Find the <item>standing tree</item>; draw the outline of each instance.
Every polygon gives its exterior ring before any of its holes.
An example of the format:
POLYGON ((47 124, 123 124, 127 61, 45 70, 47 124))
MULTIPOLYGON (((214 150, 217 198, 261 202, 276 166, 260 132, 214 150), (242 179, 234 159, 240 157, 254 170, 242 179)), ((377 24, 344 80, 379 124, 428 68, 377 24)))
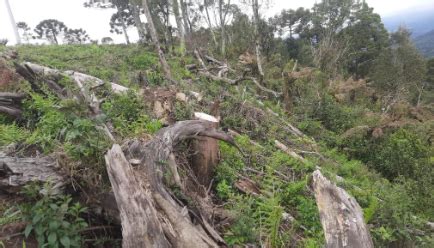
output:
POLYGON ((54 19, 48 19, 43 21, 42 21, 38 24, 34 30, 34 31, 37 35, 38 38, 46 39, 53 44, 59 44, 58 40, 58 36, 66 33, 67 29, 66 25, 64 23, 54 19))
MULTIPOLYGON (((253 13, 253 24, 254 28, 255 44, 255 49, 257 60, 258 71, 262 78, 264 77, 264 72, 262 62, 262 51, 263 45, 261 41, 260 29, 261 21, 259 10, 260 9, 259 0, 243 0, 244 3, 250 5, 252 9, 253 13)), ((263 3, 268 3, 268 0, 264 0, 263 3)))
POLYGON ((161 64, 164 72, 167 79, 173 81, 173 79, 171 73, 170 68, 167 62, 164 54, 161 48, 157 33, 148 4, 148 0, 143 0, 142 4, 143 6, 144 12, 148 23, 150 35, 153 42, 156 48, 159 58, 161 64))
POLYGON ((140 13, 141 15, 142 11, 140 5, 141 5, 140 0, 130 0, 130 9, 131 9, 134 20, 135 25, 138 31, 139 38, 139 42, 141 43, 145 43, 146 41, 146 30, 144 24, 141 20, 140 13))
POLYGON ((140 0, 87 0, 84 4, 85 7, 106 8, 117 8, 117 13, 113 14, 110 21, 111 31, 119 34, 124 33, 127 44, 130 44, 129 38, 127 32, 128 26, 135 25, 138 31, 140 41, 145 41, 145 29, 143 24, 140 19, 140 9, 138 6, 140 0))
POLYGON ((262 78, 263 76, 264 78, 264 72, 262 64, 262 47, 260 34, 259 30, 260 20, 259 9, 259 5, 258 0, 252 0, 253 20, 254 27, 255 33, 255 47, 257 60, 258 70, 262 78))
POLYGON ((65 35, 64 39, 67 44, 82 44, 90 40, 90 38, 86 31, 80 28, 81 29, 68 29, 65 35))
POLYGON ((29 42, 32 37, 31 29, 30 28, 27 23, 23 22, 18 22, 17 25, 17 27, 20 33, 21 33, 21 37, 23 37, 27 43, 28 42, 29 42))
POLYGON ((271 20, 271 24, 275 25, 280 35, 288 33, 289 39, 294 39, 296 34, 299 38, 307 28, 310 21, 310 13, 309 9, 305 9, 301 7, 296 10, 282 10, 282 12, 271 20))
POLYGON ((9 0, 5 0, 6 9, 7 9, 11 24, 13 29, 17 44, 20 44, 21 42, 21 41, 17 26, 10 6, 9 0))
POLYGON ((217 39, 215 34, 214 29, 210 16, 209 10, 209 6, 211 6, 214 4, 214 0, 203 0, 203 3, 200 7, 201 12, 205 11, 205 19, 208 25, 215 47, 218 47, 218 44, 217 39))
POLYGON ((387 113, 391 108, 395 104, 402 100, 409 100, 413 99, 416 106, 420 104, 421 99, 426 83, 426 62, 411 42, 411 34, 407 29, 400 27, 398 31, 392 34, 391 39, 391 46, 383 51, 375 62, 373 69, 369 76, 373 80, 373 84, 377 90, 383 93, 383 111, 387 113))
POLYGON ((172 7, 173 11, 177 25, 177 30, 180 41, 180 49, 182 54, 185 54, 185 46, 186 48, 185 41, 185 31, 184 26, 182 22, 182 18, 179 12, 179 5, 178 0, 172 0, 172 7))
POLYGON ((130 45, 130 42, 129 37, 127 32, 127 28, 135 24, 133 15, 129 9, 124 9, 113 14, 110 21, 110 28, 111 26, 110 32, 118 34, 122 34, 123 33, 125 35, 126 43, 130 45))
POLYGON ((101 43, 105 45, 112 44, 114 43, 113 39, 110 37, 104 37, 101 39, 101 43))

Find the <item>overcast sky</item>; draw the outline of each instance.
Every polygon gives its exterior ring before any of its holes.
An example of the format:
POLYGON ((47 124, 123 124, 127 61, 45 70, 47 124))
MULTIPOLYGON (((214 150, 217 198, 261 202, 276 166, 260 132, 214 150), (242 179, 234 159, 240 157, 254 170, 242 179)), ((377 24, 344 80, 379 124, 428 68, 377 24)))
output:
MULTIPOLYGON (((16 22, 23 21, 29 24, 32 29, 42 20, 47 19, 57 19, 64 22, 68 28, 83 28, 90 34, 91 39, 100 39, 106 36, 110 36, 114 38, 116 42, 124 42, 123 35, 110 34, 109 20, 114 11, 110 9, 103 10, 99 9, 91 9, 83 7, 84 0, 9 0, 15 17, 16 22)), ((375 11, 383 16, 388 16, 406 9, 426 8, 434 6, 434 0, 366 0, 370 6, 374 7, 375 11)), ((267 16, 271 16, 279 12, 283 9, 302 7, 310 7, 319 0, 272 0, 272 4, 268 8, 263 14, 267 16)), ((13 44, 15 40, 6 9, 4 0, 0 0, 0 39, 6 38, 13 44)), ((137 32, 130 30, 129 33, 133 41, 137 39, 137 32)))

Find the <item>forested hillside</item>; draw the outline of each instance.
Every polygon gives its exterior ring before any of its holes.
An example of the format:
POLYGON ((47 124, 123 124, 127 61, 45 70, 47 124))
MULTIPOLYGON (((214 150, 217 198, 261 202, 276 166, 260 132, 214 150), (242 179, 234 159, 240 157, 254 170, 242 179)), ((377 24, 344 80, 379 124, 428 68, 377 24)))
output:
POLYGON ((379 15, 363 1, 344 0, 320 1, 311 9, 285 10, 268 20, 262 16, 267 3, 256 0, 238 2, 224 1, 132 1, 87 1, 86 8, 117 8, 109 24, 114 32, 125 32, 126 25, 138 30, 140 41, 132 43, 126 34, 126 45, 114 44, 107 36, 101 43, 91 40, 82 29, 69 29, 60 21, 47 18, 33 30, 21 23, 30 36, 46 40, 46 45, 24 44, 13 46, 0 46, 0 247, 434 247, 434 59, 426 60, 411 43, 410 32, 403 27, 393 33, 387 32, 379 15), (252 14, 247 16, 241 9, 249 9, 252 14))
POLYGON ((434 56, 434 30, 420 36, 416 37, 414 41, 416 46, 420 51, 420 52, 428 58, 433 58, 434 56))

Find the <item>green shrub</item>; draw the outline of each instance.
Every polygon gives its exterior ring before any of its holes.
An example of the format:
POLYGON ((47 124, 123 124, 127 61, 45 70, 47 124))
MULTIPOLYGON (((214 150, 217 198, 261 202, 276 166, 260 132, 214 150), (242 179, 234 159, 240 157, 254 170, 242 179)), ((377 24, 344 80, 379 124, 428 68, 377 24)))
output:
POLYGON ((417 135, 405 129, 401 129, 389 136, 381 143, 376 152, 372 154, 372 160, 368 161, 371 166, 383 174, 386 178, 393 179, 402 176, 416 179, 420 175, 432 169, 432 165, 429 160, 429 145, 421 140, 417 135))
POLYGON ((28 131, 25 130, 21 128, 14 124, 10 125, 6 125, 0 124, 0 146, 7 145, 11 143, 18 142, 25 140, 28 136, 29 135, 28 131))
POLYGON ((139 135, 144 133, 148 133, 152 134, 155 133, 162 128, 162 124, 158 120, 154 120, 145 114, 145 106, 141 99, 133 91, 125 94, 113 94, 108 100, 103 103, 102 108, 107 117, 113 124, 116 130, 121 136, 126 137, 134 135, 139 135))
MULTIPOLYGON (((82 238, 79 231, 88 226, 84 219, 79 216, 87 210, 78 203, 72 203, 72 198, 69 196, 53 196, 45 195, 34 204, 26 204, 21 207, 21 211, 23 212, 23 220, 29 223, 26 227, 24 233, 26 239, 32 233, 35 235, 36 239, 41 247, 82 247, 82 238)), ((35 189, 33 188, 30 194, 34 196, 35 189)))
POLYGON ((332 131, 339 133, 341 133, 352 127, 357 116, 353 112, 351 108, 343 106, 334 101, 330 95, 326 94, 323 98, 320 107, 315 113, 314 116, 320 120, 323 126, 332 131))

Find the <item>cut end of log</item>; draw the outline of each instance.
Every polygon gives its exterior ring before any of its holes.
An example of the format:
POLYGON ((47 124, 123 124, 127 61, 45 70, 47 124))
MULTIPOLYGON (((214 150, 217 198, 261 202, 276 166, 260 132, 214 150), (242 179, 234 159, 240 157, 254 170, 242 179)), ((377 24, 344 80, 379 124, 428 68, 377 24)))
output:
POLYGON ((195 118, 199 120, 203 120, 215 123, 219 123, 219 120, 215 117, 202 112, 195 112, 194 115, 195 118))

